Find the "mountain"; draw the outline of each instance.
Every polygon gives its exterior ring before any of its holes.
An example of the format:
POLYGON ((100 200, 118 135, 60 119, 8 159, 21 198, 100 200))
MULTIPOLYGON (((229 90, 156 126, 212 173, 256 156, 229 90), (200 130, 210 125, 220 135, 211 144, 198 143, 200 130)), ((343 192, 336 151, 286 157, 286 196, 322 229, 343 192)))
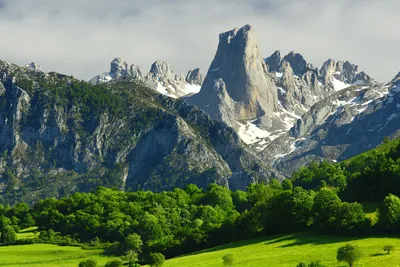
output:
POLYGON ((188 72, 186 76, 176 74, 165 61, 157 61, 153 63, 148 74, 144 75, 139 66, 131 65, 129 66, 122 58, 115 58, 110 65, 110 71, 99 75, 91 79, 89 82, 95 85, 120 80, 120 79, 143 82, 146 86, 172 98, 176 98, 196 93, 199 91, 204 79, 198 68, 188 72))
POLYGON ((297 121, 296 125, 286 134, 271 142, 262 153, 269 163, 288 176, 298 168, 307 164, 311 161, 327 159, 335 162, 347 159, 381 144, 385 137, 396 138, 400 137, 400 72, 392 81, 386 84, 356 85, 347 88, 336 93, 317 103, 297 121))
POLYGON ((263 150, 270 142, 287 133, 304 114, 310 110, 312 106, 333 94, 354 84, 374 84, 373 80, 356 66, 348 62, 328 60, 324 64, 320 71, 305 60, 303 56, 295 52, 291 52, 282 58, 279 51, 275 51, 270 57, 263 59, 260 54, 255 31, 253 27, 248 24, 241 28, 236 28, 230 31, 220 34, 218 48, 199 93, 184 98, 187 102, 204 110, 212 119, 224 122, 236 130, 244 142, 258 150, 263 150))
MULTIPOLYGON (((60 197, 75 191, 89 191, 98 186, 118 187, 126 190, 143 188, 157 191, 177 187, 182 187, 189 183, 194 183, 204 188, 213 181, 227 186, 233 189, 244 189, 249 183, 268 180, 279 175, 269 168, 248 148, 244 145, 234 130, 228 127, 224 123, 211 120, 205 113, 181 100, 174 100, 142 85, 121 79, 117 82, 95 85, 56 73, 43 73, 0 61, 0 162, 0 190, 5 202, 20 199, 30 202, 44 197, 53 196, 60 197)), ((123 76, 127 68, 120 68, 121 64, 115 64, 112 69, 114 77, 123 76)))

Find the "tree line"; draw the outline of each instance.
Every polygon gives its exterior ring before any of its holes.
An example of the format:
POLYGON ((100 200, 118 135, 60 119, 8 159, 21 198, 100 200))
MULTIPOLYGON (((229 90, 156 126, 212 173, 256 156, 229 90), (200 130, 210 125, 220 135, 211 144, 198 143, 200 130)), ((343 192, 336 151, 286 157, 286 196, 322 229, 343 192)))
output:
POLYGON ((326 233, 345 234, 369 234, 373 231, 377 232, 394 232, 400 230, 400 205, 398 181, 399 175, 399 145, 388 153, 378 152, 371 153, 365 161, 367 167, 352 170, 339 164, 313 163, 308 167, 300 169, 292 178, 279 182, 274 180, 267 184, 262 183, 249 185, 246 191, 231 191, 227 188, 216 184, 210 184, 207 189, 202 189, 192 184, 185 187, 159 193, 147 191, 125 192, 102 187, 91 193, 77 193, 60 199, 50 198, 42 200, 30 207, 25 203, 20 203, 12 207, 0 205, 0 240, 3 244, 16 242, 13 236, 20 229, 35 225, 39 228, 40 234, 38 238, 29 242, 41 242, 71 244, 83 244, 87 247, 104 247, 107 252, 124 256, 131 263, 149 263, 155 258, 168 258, 219 245, 263 235, 277 234, 310 230, 326 233), (361 201, 377 201, 381 203, 377 221, 366 217, 361 201), (358 194, 359 188, 355 188, 354 183, 371 192, 380 192, 381 199, 374 194, 358 194), (371 178, 372 172, 377 179, 371 178))

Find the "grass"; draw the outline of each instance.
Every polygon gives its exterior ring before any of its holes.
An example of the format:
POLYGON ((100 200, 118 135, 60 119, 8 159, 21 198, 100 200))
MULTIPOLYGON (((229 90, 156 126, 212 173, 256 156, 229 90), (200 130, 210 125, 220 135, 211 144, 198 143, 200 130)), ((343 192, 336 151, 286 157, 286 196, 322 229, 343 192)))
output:
POLYGON ((295 267, 301 261, 308 262, 319 259, 327 266, 343 267, 348 265, 336 262, 336 255, 337 249, 347 243, 351 243, 359 246, 363 252, 363 256, 360 261, 355 264, 355 267, 365 267, 369 266, 380 267, 393 267, 400 266, 400 252, 395 251, 388 255, 383 250, 384 245, 392 245, 396 248, 400 248, 400 239, 393 237, 386 237, 354 238, 323 235, 318 235, 306 233, 274 237, 272 238, 262 238, 235 243, 203 251, 199 253, 172 259, 166 261, 164 267, 222 267, 222 257, 228 253, 235 253, 237 261, 233 266, 257 267, 261 266, 276 267, 295 267))
POLYGON ((47 244, 32 244, 34 245, 0 246, 0 266, 11 266, 15 267, 17 266, 50 267, 54 266, 63 267, 77 267, 79 262, 85 259, 93 259, 97 261, 100 266, 104 266, 106 262, 112 259, 111 257, 102 256, 103 250, 83 250, 79 247, 60 246, 47 244))
POLYGON ((381 152, 384 153, 388 153, 392 148, 396 148, 400 143, 400 138, 397 139, 393 140, 392 140, 387 143, 379 145, 379 146, 373 149, 367 151, 349 159, 345 160, 340 163, 339 164, 346 167, 348 170, 354 169, 358 170, 360 167, 365 165, 365 159, 369 157, 375 151, 381 152))
POLYGON ((39 232, 37 232, 37 227, 32 227, 21 230, 17 234, 17 239, 32 239, 39 236, 39 232))
POLYGON ((361 203, 363 206, 363 210, 366 214, 366 217, 370 219, 371 219, 371 226, 377 223, 378 219, 378 210, 381 203, 377 202, 365 202, 361 203))

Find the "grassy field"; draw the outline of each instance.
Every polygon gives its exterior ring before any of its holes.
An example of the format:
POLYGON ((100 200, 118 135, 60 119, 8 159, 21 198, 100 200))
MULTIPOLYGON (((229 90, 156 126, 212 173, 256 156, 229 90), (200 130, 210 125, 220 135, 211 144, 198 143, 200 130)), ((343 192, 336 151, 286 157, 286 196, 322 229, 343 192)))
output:
POLYGON ((393 267, 400 266, 400 239, 391 237, 367 238, 355 239, 351 238, 306 234, 305 233, 278 237, 258 239, 235 243, 225 246, 218 247, 195 254, 166 261, 165 267, 222 267, 222 257, 228 253, 234 253, 237 258, 235 266, 258 267, 264 266, 273 267, 296 267, 297 264, 302 261, 308 262, 319 259, 327 266, 343 267, 348 265, 336 262, 336 253, 338 248, 347 243, 351 243, 359 246, 363 253, 363 257, 359 262, 355 264, 355 267, 393 267), (383 247, 389 244, 395 246, 399 251, 395 251, 388 255, 384 253, 383 247))
POLYGON ((50 267, 54 266, 65 267, 77 267, 80 261, 90 258, 96 260, 99 264, 99 266, 104 266, 107 261, 112 259, 101 255, 103 251, 101 250, 83 250, 79 247, 60 246, 45 244, 34 244, 32 245, 4 246, 0 248, 0 266, 19 266, 50 267))
MULTIPOLYGON (((19 266, 48 267, 58 266, 59 267, 77 267, 79 262, 85 259, 93 259, 97 261, 100 266, 104 266, 106 262, 112 259, 111 257, 102 256, 103 250, 83 250, 79 247, 67 246, 61 246, 46 244, 34 244, 30 245, 0 246, 0 266, 11 266, 15 267, 19 266)), ((18 239, 33 238, 37 236, 36 227, 21 230, 17 235, 18 239)))

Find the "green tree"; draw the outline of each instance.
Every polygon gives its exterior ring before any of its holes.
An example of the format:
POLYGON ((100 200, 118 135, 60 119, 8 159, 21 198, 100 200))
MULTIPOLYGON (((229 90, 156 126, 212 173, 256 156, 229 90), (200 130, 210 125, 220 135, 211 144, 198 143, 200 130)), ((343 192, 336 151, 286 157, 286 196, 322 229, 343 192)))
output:
POLYGON ((4 231, 5 228, 11 224, 11 220, 3 215, 1 216, 0 217, 0 232, 4 231))
POLYGON ((379 223, 383 228, 394 231, 400 228, 400 198, 394 195, 390 194, 389 194, 384 200, 380 208, 379 209, 379 223))
POLYGON ((283 180, 281 184, 284 191, 285 190, 291 190, 293 189, 293 185, 291 181, 292 180, 286 179, 284 180, 283 180))
POLYGON ((134 233, 127 236, 124 240, 124 247, 125 251, 133 251, 137 253, 141 252, 143 244, 143 243, 140 236, 138 234, 134 233))
POLYGON ((336 257, 339 262, 344 262, 348 263, 350 267, 354 266, 354 263, 360 259, 361 257, 361 251, 357 246, 350 244, 346 244, 346 245, 338 249, 337 253, 337 257, 336 257))
POLYGON ((123 260, 127 262, 129 267, 134 266, 134 264, 138 262, 138 253, 132 250, 127 250, 123 256, 123 260))
POLYGON ((78 265, 78 267, 97 267, 97 262, 91 259, 89 259, 87 260, 81 261, 78 265))
POLYGON ((223 262, 224 265, 229 266, 233 266, 236 260, 236 258, 235 254, 231 253, 227 253, 229 254, 225 254, 222 258, 223 262))
POLYGON ((395 248, 395 247, 391 245, 388 245, 384 246, 383 250, 389 254, 396 249, 395 248))
POLYGON ((1 243, 6 243, 6 244, 15 242, 17 240, 17 236, 13 227, 11 226, 6 226, 2 232, 1 233, 1 243))
POLYGON ((159 253, 151 253, 149 257, 149 262, 148 262, 151 267, 159 267, 163 266, 164 262, 165 262, 165 258, 163 254, 159 253))
POLYGON ((315 195, 313 208, 314 214, 314 223, 315 227, 325 231, 334 229, 335 225, 336 215, 340 208, 341 204, 341 200, 334 191, 328 188, 323 188, 315 195))

